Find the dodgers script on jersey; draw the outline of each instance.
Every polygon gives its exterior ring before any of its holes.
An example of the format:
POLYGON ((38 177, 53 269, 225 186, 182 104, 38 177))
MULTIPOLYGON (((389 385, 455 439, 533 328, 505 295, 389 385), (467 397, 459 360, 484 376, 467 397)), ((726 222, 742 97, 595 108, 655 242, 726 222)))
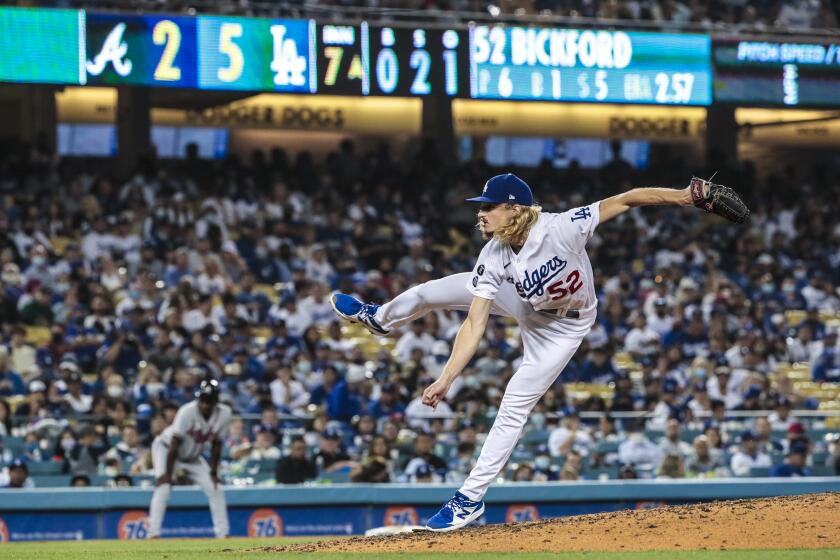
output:
POLYGON ((475 296, 493 300, 502 282, 512 283, 520 297, 530 302, 535 310, 573 309, 587 311, 594 309, 597 303, 594 287, 594 275, 585 247, 599 222, 599 202, 558 214, 542 212, 531 229, 525 243, 517 255, 510 246, 494 238, 487 242, 478 257, 468 289, 475 296))
POLYGON ((166 428, 159 437, 169 447, 173 435, 181 440, 177 461, 190 462, 196 460, 201 453, 205 444, 222 437, 226 434, 232 415, 231 408, 224 404, 218 404, 209 420, 206 420, 199 410, 197 401, 192 401, 180 407, 171 425, 166 428))

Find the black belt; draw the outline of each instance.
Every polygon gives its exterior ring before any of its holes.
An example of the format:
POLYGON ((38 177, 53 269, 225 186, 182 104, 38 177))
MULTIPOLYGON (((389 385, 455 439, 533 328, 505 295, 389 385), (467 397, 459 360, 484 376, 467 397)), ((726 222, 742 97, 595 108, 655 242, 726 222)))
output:
POLYGON ((577 309, 557 309, 555 310, 542 310, 539 312, 549 315, 553 315, 561 318, 580 319, 580 311, 577 309))

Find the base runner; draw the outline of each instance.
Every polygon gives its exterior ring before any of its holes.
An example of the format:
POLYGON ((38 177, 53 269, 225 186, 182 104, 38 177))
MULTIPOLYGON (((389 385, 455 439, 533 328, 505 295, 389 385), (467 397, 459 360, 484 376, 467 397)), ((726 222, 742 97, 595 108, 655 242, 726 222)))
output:
POLYGON ((204 380, 196 392, 196 399, 180 407, 173 421, 153 442, 151 450, 156 484, 152 497, 149 514, 150 520, 149 538, 160 538, 162 524, 171 490, 173 476, 176 470, 185 470, 191 481, 200 487, 208 497, 215 537, 228 537, 229 529, 227 510, 223 490, 218 477, 218 468, 222 447, 222 440, 228 428, 232 415, 231 407, 219 403, 219 386, 216 380, 204 380), (209 465, 201 454, 206 443, 211 443, 211 457, 209 465))

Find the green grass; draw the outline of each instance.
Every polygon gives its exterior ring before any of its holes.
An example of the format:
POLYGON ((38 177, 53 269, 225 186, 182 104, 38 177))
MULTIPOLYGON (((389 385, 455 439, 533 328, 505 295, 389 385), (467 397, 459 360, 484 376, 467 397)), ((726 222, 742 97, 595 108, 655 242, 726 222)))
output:
POLYGON ((270 558, 320 560, 342 560, 346 558, 363 560, 496 560, 547 559, 558 560, 809 560, 827 560, 840 558, 840 549, 794 550, 777 550, 668 552, 576 553, 538 553, 432 554, 427 553, 415 554, 403 553, 375 554, 320 553, 304 554, 300 553, 252 552, 245 549, 306 542, 314 539, 284 539, 231 539, 222 541, 199 539, 191 540, 123 541, 98 541, 31 543, 15 543, 0 545, 0 557, 4 560, 232 560, 243 558, 257 560, 270 558))

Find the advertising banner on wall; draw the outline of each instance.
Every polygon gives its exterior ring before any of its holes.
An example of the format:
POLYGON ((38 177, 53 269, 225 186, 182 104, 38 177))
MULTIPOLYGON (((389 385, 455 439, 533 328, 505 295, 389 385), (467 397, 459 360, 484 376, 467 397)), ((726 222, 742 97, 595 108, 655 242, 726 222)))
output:
MULTIPOLYGON (((261 94, 225 105, 195 110, 153 108, 150 114, 154 125, 223 127, 230 128, 339 131, 344 132, 378 134, 420 134, 422 122, 422 100, 409 98, 366 98, 333 96, 325 97, 261 94)), ((116 120, 117 92, 112 88, 67 88, 56 95, 57 117, 63 123, 113 124, 116 120)))
POLYGON ((624 105, 560 104, 550 103, 521 103, 498 101, 453 100, 453 121, 456 135, 495 136, 501 135, 518 136, 613 138, 674 142, 692 142, 702 139, 705 129, 706 109, 697 107, 631 107, 624 105))

